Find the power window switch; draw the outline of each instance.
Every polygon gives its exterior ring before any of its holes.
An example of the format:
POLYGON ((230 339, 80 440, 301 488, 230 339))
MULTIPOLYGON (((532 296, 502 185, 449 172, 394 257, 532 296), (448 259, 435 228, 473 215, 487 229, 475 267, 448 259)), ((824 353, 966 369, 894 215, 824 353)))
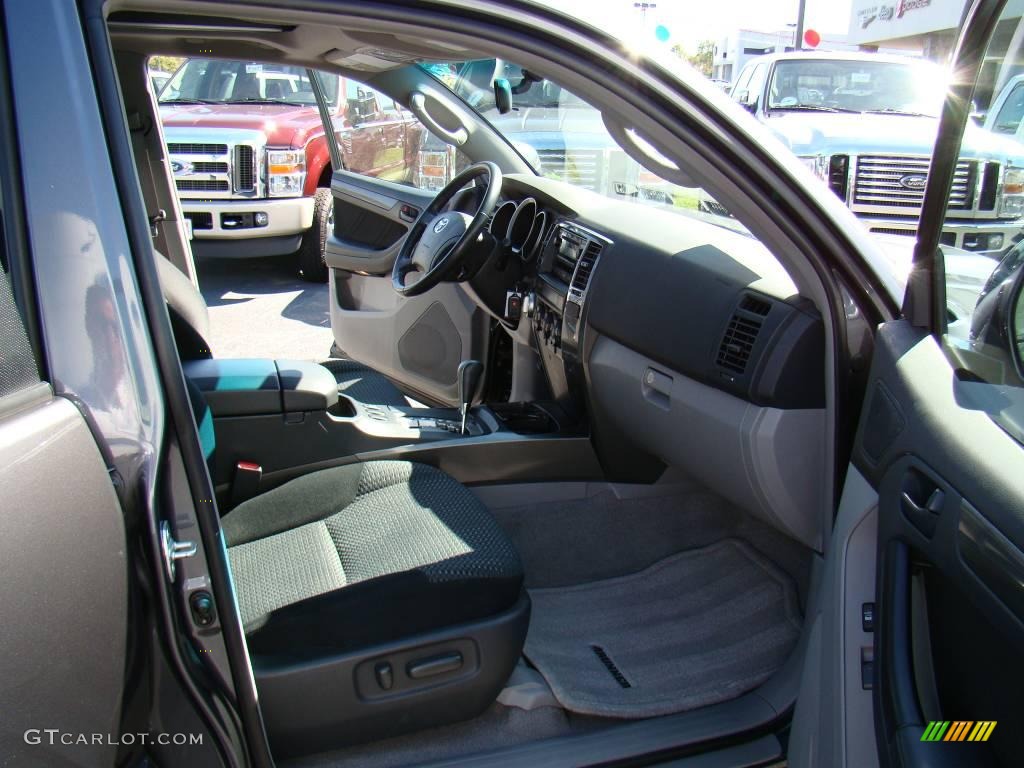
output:
POLYGON ((862 688, 865 690, 870 690, 874 688, 875 672, 874 649, 872 646, 861 647, 861 666, 862 688))
POLYGON ((875 622, 875 604, 872 602, 862 603, 862 628, 864 632, 869 633, 874 632, 875 622))

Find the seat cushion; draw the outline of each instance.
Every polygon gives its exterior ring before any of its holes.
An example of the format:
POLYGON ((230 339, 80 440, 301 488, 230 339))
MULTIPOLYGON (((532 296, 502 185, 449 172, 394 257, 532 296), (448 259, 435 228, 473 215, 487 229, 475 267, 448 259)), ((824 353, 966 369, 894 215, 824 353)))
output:
POLYGON ((222 520, 241 615, 252 653, 280 656, 343 652, 492 616, 513 607, 521 592, 523 569, 514 547, 478 499, 454 479, 433 467, 406 462, 385 461, 342 466, 308 474, 239 505, 222 520))
POLYGON ((334 375, 338 383, 340 392, 360 403, 372 405, 388 405, 400 407, 409 407, 409 403, 397 387, 383 375, 355 361, 346 359, 330 359, 321 363, 325 367, 334 375))

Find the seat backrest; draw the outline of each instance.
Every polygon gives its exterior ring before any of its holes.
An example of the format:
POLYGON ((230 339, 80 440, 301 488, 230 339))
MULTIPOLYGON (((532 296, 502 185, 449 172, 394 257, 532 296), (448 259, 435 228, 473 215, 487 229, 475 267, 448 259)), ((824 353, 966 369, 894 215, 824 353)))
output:
POLYGON ((159 278, 164 298, 167 304, 179 354, 182 360, 205 359, 213 357, 208 342, 210 325, 207 306, 201 294, 191 281, 161 253, 155 252, 159 278))

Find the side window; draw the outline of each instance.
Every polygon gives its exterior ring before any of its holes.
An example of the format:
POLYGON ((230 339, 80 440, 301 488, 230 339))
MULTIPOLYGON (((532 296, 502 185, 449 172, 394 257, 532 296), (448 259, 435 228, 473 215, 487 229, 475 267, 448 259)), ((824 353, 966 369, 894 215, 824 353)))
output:
POLYGON ((746 90, 753 74, 754 66, 747 65, 740 74, 731 92, 733 99, 738 100, 738 96, 740 92, 746 90))
POLYGON ((762 97, 767 70, 768 68, 766 64, 760 63, 753 70, 749 82, 746 87, 749 94, 749 103, 756 103, 760 101, 762 97))
MULTIPOLYGON (((392 97, 363 83, 345 77, 343 89, 345 97, 341 106, 345 117, 345 126, 338 134, 345 170, 432 191, 439 190, 470 162, 454 147, 433 136, 409 111, 401 108, 392 97)), ((324 81, 337 76, 323 74, 324 81)))
POLYGON ((374 93, 372 89, 354 80, 347 79, 345 91, 346 97, 346 116, 350 125, 355 127, 367 122, 373 118, 376 112, 375 108, 374 93))
POLYGON ((1021 127, 1021 122, 1024 117, 1024 82, 1018 82, 1007 97, 988 126, 993 132, 998 133, 1014 135, 1018 133, 1021 127))
POLYGON ((974 99, 977 110, 990 111, 1000 99, 1000 94, 1009 93, 981 130, 969 124, 961 143, 941 234, 946 294, 946 326, 943 335, 944 347, 961 376, 969 396, 980 398, 976 404, 1019 441, 1024 442, 1024 298, 1024 146, 1017 131, 1024 112, 1024 84, 1017 78, 1024 69, 1024 20, 1007 10, 999 22, 984 59, 996 74, 995 81, 975 84, 974 99))

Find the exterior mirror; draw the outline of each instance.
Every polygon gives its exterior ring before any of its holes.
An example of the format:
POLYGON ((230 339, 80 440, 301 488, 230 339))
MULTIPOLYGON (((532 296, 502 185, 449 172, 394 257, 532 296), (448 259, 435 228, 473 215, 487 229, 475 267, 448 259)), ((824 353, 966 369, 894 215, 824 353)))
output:
POLYGON ((752 96, 749 90, 743 89, 735 93, 735 100, 750 112, 754 112, 756 109, 756 101, 752 96))
POLYGON ((988 380, 1009 383, 1015 379, 1024 383, 1024 247, 1018 246, 1006 254, 991 275, 982 290, 971 317, 970 340, 974 352, 998 363, 997 369, 1003 372, 991 376, 988 380))
POLYGON ((1024 381, 1024 268, 1018 268, 1018 273, 1014 281, 1010 301, 1010 308, 1007 319, 1007 328, 1011 349, 1018 376, 1024 381))
POLYGON ((504 78, 495 78, 493 82, 494 95, 496 108, 500 114, 506 114, 512 110, 512 90, 510 82, 504 78))

